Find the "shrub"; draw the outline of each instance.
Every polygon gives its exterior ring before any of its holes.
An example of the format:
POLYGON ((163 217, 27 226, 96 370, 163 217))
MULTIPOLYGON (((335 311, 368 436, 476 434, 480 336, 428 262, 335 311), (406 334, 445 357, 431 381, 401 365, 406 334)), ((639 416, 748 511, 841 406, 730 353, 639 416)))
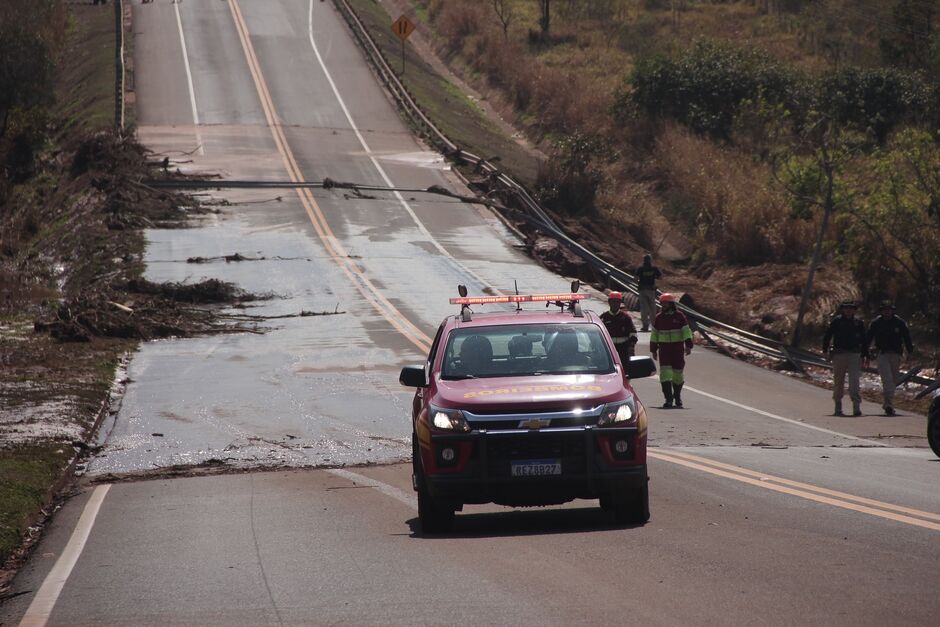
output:
POLYGON ((637 115, 674 120, 696 131, 721 139, 730 139, 736 120, 758 101, 765 110, 776 110, 798 127, 811 111, 828 116, 836 126, 866 132, 882 144, 900 124, 935 125, 940 123, 940 89, 930 84, 923 76, 889 68, 865 69, 849 67, 815 78, 787 70, 757 51, 701 42, 676 57, 658 55, 642 59, 616 96, 612 111, 614 117, 620 124, 637 115))
POLYGON ((889 68, 866 69, 847 68, 821 77, 814 92, 818 95, 818 108, 829 114, 839 124, 855 128, 872 134, 879 143, 884 143, 889 133, 903 122, 918 124, 929 122, 935 115, 936 92, 920 76, 889 68))
POLYGON ((795 78, 768 57, 756 51, 702 41, 675 58, 659 55, 641 59, 616 96, 613 111, 614 116, 621 124, 627 117, 640 112, 650 117, 673 119, 695 130, 720 138, 728 139, 742 102, 760 97, 772 103, 791 102, 795 95, 795 78))
POLYGON ((536 183, 537 197, 551 209, 571 215, 593 213, 596 209, 595 203, 599 188, 603 180, 603 174, 598 162, 614 158, 608 145, 599 138, 576 133, 565 137, 558 141, 548 161, 540 166, 536 183))

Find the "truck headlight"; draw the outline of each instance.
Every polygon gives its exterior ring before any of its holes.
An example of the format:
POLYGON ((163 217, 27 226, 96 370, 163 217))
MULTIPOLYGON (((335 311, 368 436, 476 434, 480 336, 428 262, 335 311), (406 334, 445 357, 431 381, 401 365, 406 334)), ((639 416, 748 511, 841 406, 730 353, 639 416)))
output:
POLYGON ((602 411, 597 423, 599 427, 608 426, 627 426, 635 423, 637 414, 633 397, 631 397, 626 400, 607 404, 602 411))
POLYGON ((469 424, 465 418, 462 411, 456 410, 437 408, 432 406, 429 413, 431 417, 431 423, 433 427, 438 429, 465 432, 471 431, 469 424))

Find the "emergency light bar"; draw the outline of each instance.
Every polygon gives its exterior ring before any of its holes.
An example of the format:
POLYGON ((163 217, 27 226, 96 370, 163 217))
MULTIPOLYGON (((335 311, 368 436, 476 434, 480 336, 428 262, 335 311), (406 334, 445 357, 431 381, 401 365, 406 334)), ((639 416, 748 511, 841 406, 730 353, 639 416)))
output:
POLYGON ((517 295, 484 296, 478 297, 462 297, 449 299, 450 304, 466 305, 485 304, 512 303, 535 302, 551 302, 560 301, 567 302, 584 300, 587 296, 585 294, 569 293, 561 293, 559 294, 539 294, 517 295))

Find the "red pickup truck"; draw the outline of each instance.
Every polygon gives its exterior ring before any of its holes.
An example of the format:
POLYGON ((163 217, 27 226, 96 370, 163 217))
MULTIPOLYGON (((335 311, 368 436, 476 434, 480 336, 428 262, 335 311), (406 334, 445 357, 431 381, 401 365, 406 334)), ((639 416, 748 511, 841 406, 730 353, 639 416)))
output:
POLYGON ((462 297, 450 301, 461 306, 460 314, 447 317, 440 325, 425 365, 403 367, 399 382, 416 388, 413 404, 413 485, 418 494, 419 518, 424 534, 451 530, 456 513, 467 503, 493 503, 510 506, 559 505, 577 498, 596 499, 621 522, 642 524, 649 519, 647 460, 647 414, 630 384, 630 379, 652 375, 656 367, 650 357, 635 357, 623 364, 599 316, 580 307, 583 293, 468 297, 462 287, 462 297), (517 303, 517 310, 476 314, 468 308, 472 304, 517 303), (522 302, 544 302, 558 307, 523 310, 522 302))

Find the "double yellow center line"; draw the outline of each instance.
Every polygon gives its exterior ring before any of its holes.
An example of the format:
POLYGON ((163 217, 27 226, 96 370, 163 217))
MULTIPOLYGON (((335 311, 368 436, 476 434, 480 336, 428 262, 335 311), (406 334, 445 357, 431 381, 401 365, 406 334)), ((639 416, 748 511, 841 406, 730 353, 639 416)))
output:
MULTIPOLYGON (((327 252, 373 308, 423 354, 429 353, 432 339, 403 315, 381 292, 366 275, 363 269, 351 259, 343 246, 333 232, 325 216, 309 188, 295 188, 298 197, 327 252)), ((278 152, 281 156, 290 180, 296 183, 304 183, 305 179, 277 117, 273 101, 249 36, 248 29, 237 0, 230 0, 229 4, 238 34, 263 110, 267 125, 270 130, 278 152)))
POLYGON ((647 452, 649 457, 765 489, 833 506, 935 531, 940 531, 940 515, 846 493, 779 477, 675 450, 652 449, 647 452))

